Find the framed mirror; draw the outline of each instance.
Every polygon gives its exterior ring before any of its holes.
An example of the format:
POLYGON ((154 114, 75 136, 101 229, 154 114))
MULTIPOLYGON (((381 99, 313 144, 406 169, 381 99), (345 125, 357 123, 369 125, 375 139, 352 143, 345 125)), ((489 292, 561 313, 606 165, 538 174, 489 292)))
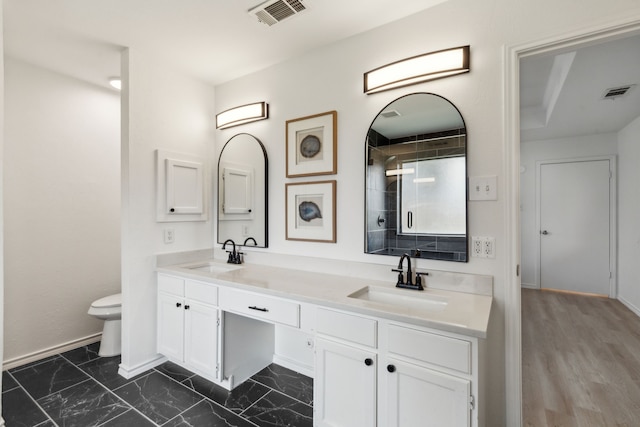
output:
POLYGON ((228 140, 221 151, 218 163, 217 234, 217 243, 222 243, 231 238, 236 244, 241 245, 246 242, 246 246, 268 247, 268 162, 265 147, 259 140, 250 134, 242 133, 234 136, 228 140))
POLYGON ((408 252, 412 257, 464 262, 468 260, 467 214, 466 127, 460 112, 451 102, 441 96, 429 93, 416 93, 400 97, 383 108, 373 120, 366 137, 365 253, 398 256, 408 252))

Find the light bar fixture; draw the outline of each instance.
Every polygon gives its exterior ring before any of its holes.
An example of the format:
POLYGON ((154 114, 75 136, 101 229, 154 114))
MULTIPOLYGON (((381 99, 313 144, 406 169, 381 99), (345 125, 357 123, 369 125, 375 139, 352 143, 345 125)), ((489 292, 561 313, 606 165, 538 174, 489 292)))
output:
POLYGON ((245 105, 226 110, 216 115, 216 129, 223 129, 256 121, 263 120, 268 118, 268 103, 264 102, 259 102, 245 105))
POLYGON ((470 46, 465 46, 428 53, 397 61, 364 73, 364 93, 369 94, 397 88, 458 74, 470 72, 470 46))

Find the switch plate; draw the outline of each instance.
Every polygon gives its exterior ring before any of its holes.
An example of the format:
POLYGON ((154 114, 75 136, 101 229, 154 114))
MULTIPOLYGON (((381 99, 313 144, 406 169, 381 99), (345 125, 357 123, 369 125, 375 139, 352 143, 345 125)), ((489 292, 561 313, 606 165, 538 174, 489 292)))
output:
POLYGON ((477 176, 475 177, 469 177, 469 201, 493 200, 497 200, 497 176, 477 176))
POLYGON ((175 232, 173 228, 165 228, 164 231, 164 244, 173 243, 175 239, 175 232))

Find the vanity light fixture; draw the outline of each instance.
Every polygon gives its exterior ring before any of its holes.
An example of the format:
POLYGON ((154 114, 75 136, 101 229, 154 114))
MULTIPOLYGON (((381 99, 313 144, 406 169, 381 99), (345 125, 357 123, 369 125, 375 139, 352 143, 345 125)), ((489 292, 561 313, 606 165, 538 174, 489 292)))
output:
POLYGON ((121 90, 122 84, 120 77, 111 77, 110 76, 109 81, 110 86, 118 90, 121 90))
POLYGON ((223 129, 256 121, 263 120, 268 118, 268 104, 264 101, 245 105, 226 110, 216 115, 216 129, 223 129))
POLYGON ((470 72, 470 46, 468 45, 419 55, 388 64, 365 73, 364 78, 364 93, 369 94, 401 87, 458 74, 470 72))

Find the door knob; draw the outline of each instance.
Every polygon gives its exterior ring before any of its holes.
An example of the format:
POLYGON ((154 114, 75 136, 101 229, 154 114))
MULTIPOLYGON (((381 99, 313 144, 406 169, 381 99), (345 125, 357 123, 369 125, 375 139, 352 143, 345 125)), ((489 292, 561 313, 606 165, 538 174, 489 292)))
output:
POLYGON ((541 230, 540 234, 544 235, 548 235, 550 233, 546 230, 541 230))

